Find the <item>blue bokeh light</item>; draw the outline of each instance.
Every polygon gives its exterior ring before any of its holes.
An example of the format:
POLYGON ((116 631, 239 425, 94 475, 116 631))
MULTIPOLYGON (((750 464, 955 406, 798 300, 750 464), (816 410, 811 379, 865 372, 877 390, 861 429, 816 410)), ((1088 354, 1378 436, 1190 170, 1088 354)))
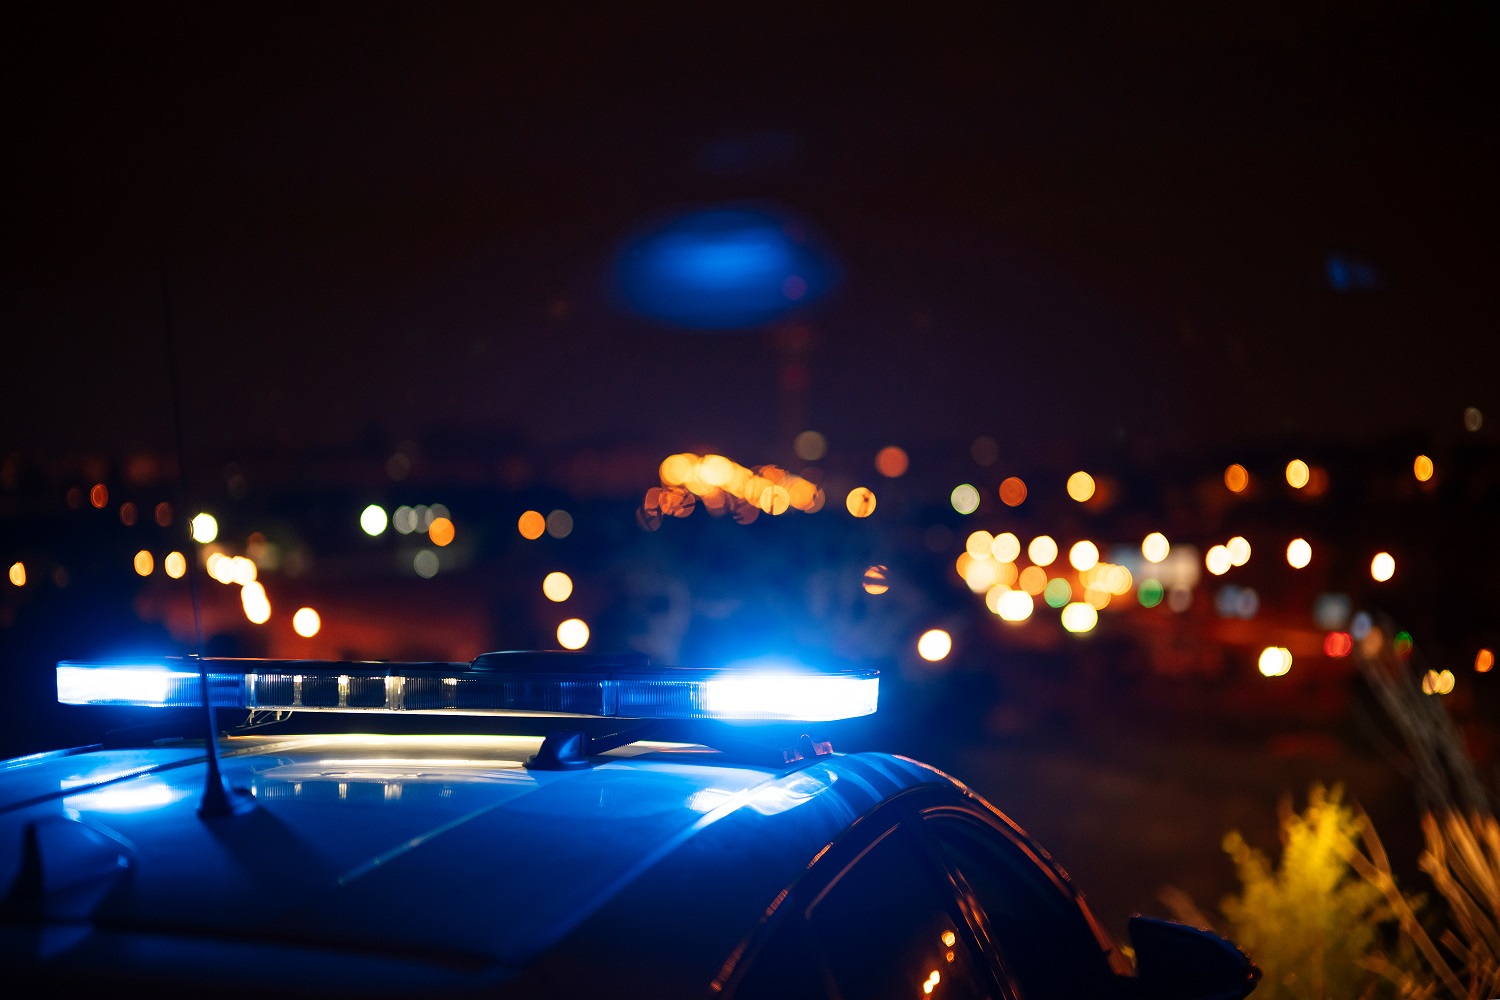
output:
POLYGON ((829 256, 815 244, 806 226, 783 212, 767 208, 720 208, 681 213, 644 229, 624 246, 615 269, 619 293, 626 307, 641 315, 680 327, 710 330, 746 329, 776 320, 824 295, 836 278, 829 256))

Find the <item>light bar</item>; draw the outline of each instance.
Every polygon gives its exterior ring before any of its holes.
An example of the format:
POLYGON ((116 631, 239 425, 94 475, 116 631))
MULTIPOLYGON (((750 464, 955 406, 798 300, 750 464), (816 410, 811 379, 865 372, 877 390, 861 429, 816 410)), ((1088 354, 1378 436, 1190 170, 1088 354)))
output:
POLYGON ((515 651, 483 654, 471 663, 418 663, 204 658, 175 658, 124 662, 61 661, 57 666, 58 700, 64 704, 151 707, 201 707, 200 666, 206 674, 213 707, 266 711, 316 711, 475 715, 541 715, 667 719, 826 721, 874 714, 878 698, 878 671, 726 670, 655 666, 639 653, 613 656, 590 653, 515 651))

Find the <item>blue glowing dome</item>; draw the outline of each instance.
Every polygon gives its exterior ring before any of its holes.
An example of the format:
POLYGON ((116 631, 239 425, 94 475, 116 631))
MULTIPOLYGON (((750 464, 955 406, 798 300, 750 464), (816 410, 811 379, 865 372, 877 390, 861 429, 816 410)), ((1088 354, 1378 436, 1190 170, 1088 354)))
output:
POLYGON ((822 296, 835 278, 828 258, 813 242, 805 226, 783 214, 768 209, 720 208, 678 214, 637 234, 621 251, 616 270, 619 291, 627 307, 641 315, 681 327, 715 330, 743 329, 768 323, 822 296))

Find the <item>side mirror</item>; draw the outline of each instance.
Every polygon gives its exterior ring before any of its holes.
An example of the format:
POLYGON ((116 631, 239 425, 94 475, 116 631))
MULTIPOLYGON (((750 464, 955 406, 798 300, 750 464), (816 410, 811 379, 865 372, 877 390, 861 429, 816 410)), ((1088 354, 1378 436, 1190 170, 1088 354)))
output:
POLYGON ((1241 1000, 1253 991, 1261 976, 1260 970, 1234 943, 1219 935, 1172 921, 1136 916, 1129 920, 1129 935, 1136 954, 1138 995, 1153 1000, 1241 1000))

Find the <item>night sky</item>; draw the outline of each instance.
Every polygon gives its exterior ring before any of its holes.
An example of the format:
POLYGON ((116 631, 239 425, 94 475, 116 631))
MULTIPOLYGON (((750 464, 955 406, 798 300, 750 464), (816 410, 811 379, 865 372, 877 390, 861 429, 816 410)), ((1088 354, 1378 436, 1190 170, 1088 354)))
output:
POLYGON ((776 338, 760 330, 698 334, 622 313, 606 291, 620 244, 643 221, 684 206, 772 205, 804 221, 833 250, 842 283, 796 318, 811 330, 809 422, 838 444, 966 447, 985 432, 1015 452, 1136 441, 1196 452, 1287 437, 1367 442, 1397 431, 1456 436, 1469 405, 1500 426, 1496 325, 1496 17, 1493 6, 1374 3, 1232 7, 1110 5, 1087 13, 1003 13, 981 20, 936 7, 696 6, 563 14, 503 6, 35 5, 9 15, 5 38, 6 251, 1 289, 0 450, 169 449, 172 438, 162 331, 163 263, 184 379, 187 428, 196 447, 337 445, 375 427, 407 435, 435 422, 513 432, 541 447, 618 443, 734 448, 747 463, 776 457, 776 338))

